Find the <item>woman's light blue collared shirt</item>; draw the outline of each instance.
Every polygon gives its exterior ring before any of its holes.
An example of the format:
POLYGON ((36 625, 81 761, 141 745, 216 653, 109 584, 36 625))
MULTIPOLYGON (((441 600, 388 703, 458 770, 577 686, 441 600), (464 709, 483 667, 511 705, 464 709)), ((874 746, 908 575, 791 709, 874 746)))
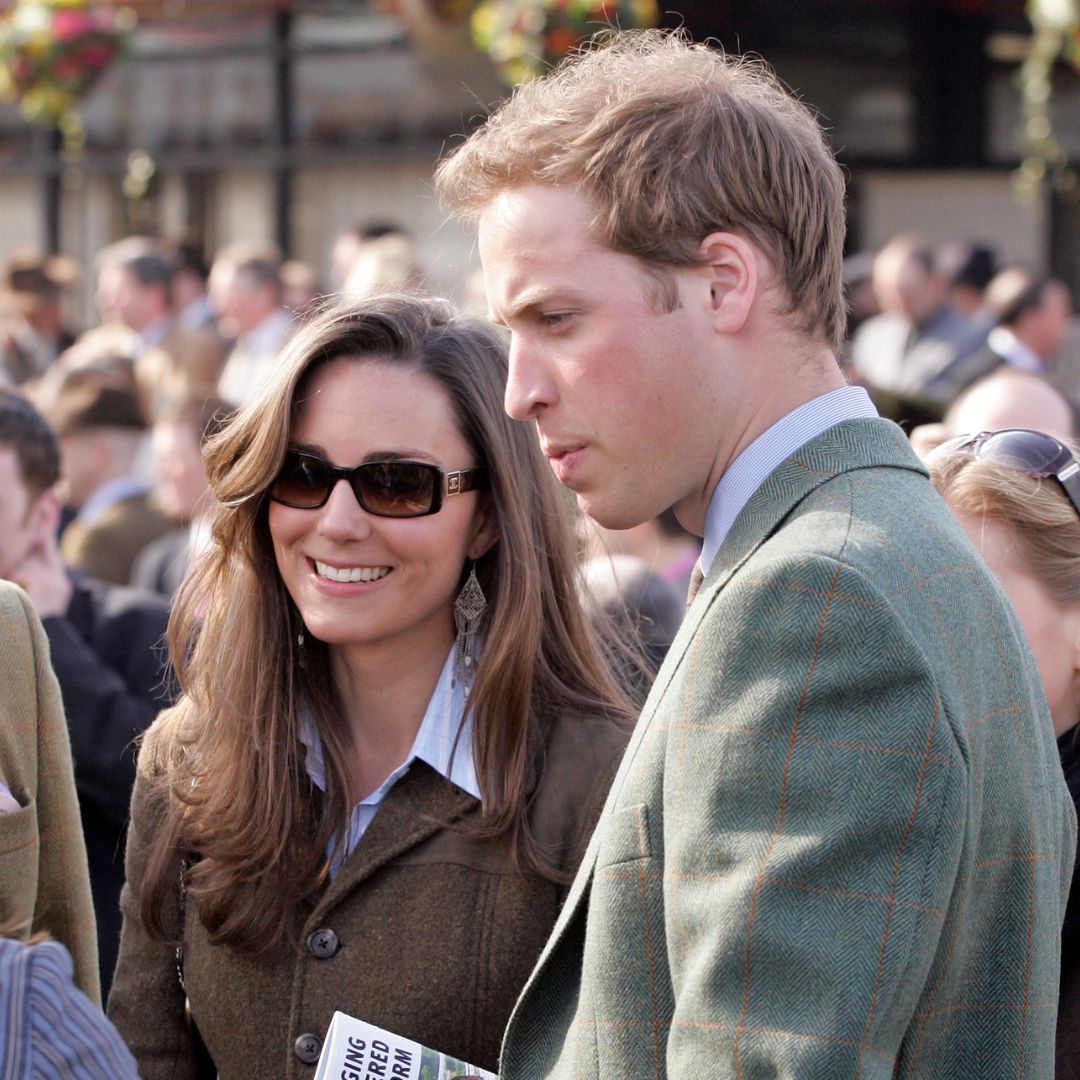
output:
MULTIPOLYGON (((443 666, 440 676, 410 750, 401 764, 390 773, 378 787, 353 806, 350 817, 348 836, 343 850, 339 851, 330 868, 331 878, 357 846, 389 791, 408 771, 414 761, 423 761, 464 791, 478 799, 481 795, 475 772, 471 741, 472 731, 471 716, 464 715, 468 688, 462 680, 454 678, 454 652, 452 648, 443 666), (461 732, 455 751, 455 740, 460 726, 461 732)), ((310 712, 305 710, 301 724, 300 737, 306 748, 305 768, 313 783, 322 791, 326 791, 326 776, 322 742, 310 712)))

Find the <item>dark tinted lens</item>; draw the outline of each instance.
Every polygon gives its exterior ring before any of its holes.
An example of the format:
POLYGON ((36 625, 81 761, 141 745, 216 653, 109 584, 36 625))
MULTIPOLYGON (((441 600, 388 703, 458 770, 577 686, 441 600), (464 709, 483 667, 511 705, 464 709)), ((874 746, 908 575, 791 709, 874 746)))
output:
POLYGON ((978 454, 1019 470, 1037 474, 1055 474, 1067 460, 1068 454, 1052 437, 1037 432, 1018 430, 998 432, 990 436, 979 449, 978 454))
POLYGON ((270 490, 271 497, 283 503, 297 507, 306 508, 317 507, 325 501, 332 482, 332 475, 328 467, 318 459, 290 451, 286 456, 282 469, 270 490))
POLYGON ((360 488, 361 501, 371 513, 386 516, 415 516, 427 513, 432 505, 439 473, 434 466, 409 462, 381 462, 363 465, 357 471, 357 482, 360 488))
POLYGON ((970 435, 964 435, 956 436, 942 442, 935 448, 935 452, 953 453, 971 450, 975 443, 975 437, 970 435))

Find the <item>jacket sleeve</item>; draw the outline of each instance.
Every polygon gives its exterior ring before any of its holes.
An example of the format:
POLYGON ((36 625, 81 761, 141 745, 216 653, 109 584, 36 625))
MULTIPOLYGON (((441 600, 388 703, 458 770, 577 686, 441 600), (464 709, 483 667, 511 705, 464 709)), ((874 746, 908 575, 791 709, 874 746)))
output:
POLYGON ((684 662, 686 696, 668 738, 663 815, 665 932, 675 1008, 667 1049, 668 1077, 873 1076, 890 1071, 935 955, 961 859, 966 821, 967 766, 925 658, 891 606, 854 569, 822 557, 767 566, 755 577, 730 583, 708 613, 684 662))
POLYGON ((75 777, 80 799, 91 804, 119 829, 126 823, 135 771, 135 739, 147 729, 165 703, 164 663, 160 643, 168 619, 165 607, 154 605, 115 614, 104 612, 96 599, 94 636, 88 641, 68 619, 59 615, 43 620, 50 642, 53 666, 61 688, 75 762, 75 777))
MULTIPOLYGON (((157 829, 163 824, 161 781, 150 763, 156 759, 154 737, 161 729, 153 729, 142 746, 132 803, 126 850, 126 882, 121 895, 123 923, 118 962, 108 1002, 108 1014, 136 1058, 142 1080, 198 1080, 198 1071, 185 1011, 186 996, 179 982, 175 946, 152 937, 140 918, 139 907, 151 842, 157 829)), ((163 922, 171 939, 180 937, 178 870, 176 891, 167 895, 163 922)))
POLYGON ((36 780, 33 811, 36 815, 38 846, 35 895, 31 899, 33 910, 32 931, 46 931, 67 947, 74 961, 76 983, 95 1004, 100 998, 97 944, 86 854, 72 771, 71 752, 58 685, 50 668, 48 645, 40 623, 27 598, 19 591, 24 617, 23 630, 12 637, 29 643, 36 680, 36 711, 32 714, 36 729, 36 780))

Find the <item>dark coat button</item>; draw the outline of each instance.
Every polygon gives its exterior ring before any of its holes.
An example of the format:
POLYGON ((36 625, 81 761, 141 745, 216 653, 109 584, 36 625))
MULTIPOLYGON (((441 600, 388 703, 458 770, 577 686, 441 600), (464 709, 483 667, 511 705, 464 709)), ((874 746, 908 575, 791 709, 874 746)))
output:
POLYGON ((324 959, 333 956, 338 949, 339 943, 336 933, 330 929, 322 928, 314 931, 308 936, 306 944, 309 952, 315 957, 324 959))
POLYGON ((321 1053, 322 1041, 318 1036, 312 1033, 306 1033, 299 1036, 294 1042, 294 1052, 297 1058, 305 1064, 312 1065, 316 1064, 321 1053))

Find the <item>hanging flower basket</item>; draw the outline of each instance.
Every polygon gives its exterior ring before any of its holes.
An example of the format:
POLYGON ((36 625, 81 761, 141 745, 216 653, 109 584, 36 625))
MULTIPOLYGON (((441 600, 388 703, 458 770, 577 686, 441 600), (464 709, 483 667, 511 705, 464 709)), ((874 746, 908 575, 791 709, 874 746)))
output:
POLYGON ((379 0, 380 6, 401 21, 410 37, 422 49, 437 53, 454 52, 471 49, 469 34, 469 19, 477 0, 379 0))
POLYGON ((638 29, 655 27, 659 23, 660 11, 656 0, 481 0, 473 12, 471 25, 475 45, 490 56, 503 78, 513 85, 542 73, 559 62, 575 47, 604 29, 638 29))
POLYGON ((1080 0, 1027 0, 1026 11, 1033 30, 1026 54, 1018 74, 1022 121, 1018 136, 1024 158, 1013 177, 1014 189, 1021 201, 1029 202, 1038 197, 1048 181, 1059 193, 1075 198, 1080 192, 1080 182, 1053 130, 1050 107, 1054 69, 1059 58, 1065 57, 1076 67, 1078 63, 1077 40, 1080 29, 1080 0))
POLYGON ((135 20, 131 10, 85 0, 19 0, 0 20, 0 93, 18 101, 23 114, 32 121, 60 125, 101 76, 123 52, 135 20))

